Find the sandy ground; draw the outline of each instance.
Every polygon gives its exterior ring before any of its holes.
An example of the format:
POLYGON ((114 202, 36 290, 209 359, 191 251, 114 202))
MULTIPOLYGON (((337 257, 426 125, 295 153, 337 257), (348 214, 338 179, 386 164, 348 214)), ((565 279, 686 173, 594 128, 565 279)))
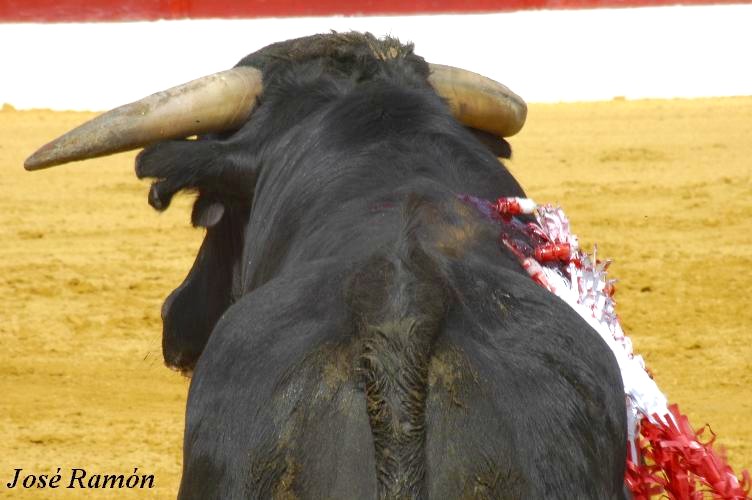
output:
MULTIPOLYGON (((156 214, 146 203, 147 185, 134 179, 131 153, 35 173, 23 171, 22 160, 38 146, 93 115, 87 114, 6 109, 0 112, 0 434, 0 497, 27 498, 134 498, 174 498, 179 480, 186 379, 162 366, 160 308, 163 298, 180 283, 190 266, 203 234, 189 226, 189 198, 181 197, 165 214, 156 214), (6 490, 15 468, 39 474, 54 474, 58 467, 67 475, 74 466, 91 473, 155 474, 154 490, 6 490)), ((532 105, 526 129, 512 140, 516 158, 509 165, 535 200, 562 203, 581 239, 588 245, 598 242, 599 254, 616 259, 610 273, 620 279, 617 295, 622 322, 670 400, 678 403, 696 427, 710 422, 735 469, 752 466, 752 311, 747 302, 752 253, 752 97, 682 101, 616 101, 587 104, 532 105)))

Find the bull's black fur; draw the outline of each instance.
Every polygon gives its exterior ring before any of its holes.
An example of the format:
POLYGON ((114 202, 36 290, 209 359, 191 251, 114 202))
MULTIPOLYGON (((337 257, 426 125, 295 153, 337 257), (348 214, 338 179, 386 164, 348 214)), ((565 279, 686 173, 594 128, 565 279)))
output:
POLYGON ((425 409, 428 386, 429 365, 434 343, 440 331, 448 302, 448 287, 436 262, 421 247, 418 231, 423 222, 414 197, 405 204, 403 233, 397 238, 393 249, 377 253, 358 270, 347 287, 350 310, 356 314, 357 333, 362 349, 360 365, 368 415, 373 437, 380 496, 386 498, 425 498, 425 409))
POLYGON ((530 280, 513 257, 499 248, 496 228, 455 198, 461 193, 487 198, 524 195, 522 189, 489 149, 508 155, 506 142, 483 140, 457 122, 426 81, 429 66, 406 45, 361 34, 330 34, 272 45, 240 61, 264 70, 264 92, 251 119, 238 132, 156 144, 138 157, 137 175, 156 178, 148 199, 162 210, 179 189, 198 191, 193 223, 209 227, 194 267, 163 308, 165 359, 170 366, 193 372, 187 410, 181 498, 619 498, 622 493, 625 453, 625 407, 619 371, 607 346, 568 306, 530 280))

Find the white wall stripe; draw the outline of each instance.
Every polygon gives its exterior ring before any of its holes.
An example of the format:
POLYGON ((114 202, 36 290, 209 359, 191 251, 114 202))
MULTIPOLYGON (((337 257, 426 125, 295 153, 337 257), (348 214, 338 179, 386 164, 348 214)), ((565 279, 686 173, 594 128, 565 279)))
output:
POLYGON ((234 65, 242 56, 272 42, 334 29, 369 31, 378 35, 391 34, 416 43, 417 52, 431 61, 465 67, 505 83, 529 102, 548 102, 610 99, 616 96, 631 98, 655 98, 752 95, 752 69, 749 52, 752 48, 752 4, 738 5, 556 11, 532 11, 479 15, 448 15, 175 21, 87 24, 0 24, 0 100, 21 109, 32 108, 103 110, 168 87, 234 65))

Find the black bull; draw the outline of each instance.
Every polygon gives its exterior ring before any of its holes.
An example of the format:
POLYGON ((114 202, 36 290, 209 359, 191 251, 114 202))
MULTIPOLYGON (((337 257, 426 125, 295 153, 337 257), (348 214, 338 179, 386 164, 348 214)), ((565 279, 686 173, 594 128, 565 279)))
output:
POLYGON ((614 358, 600 337, 563 302, 533 282, 510 253, 499 248, 498 228, 457 199, 461 193, 489 199, 525 193, 495 156, 509 156, 507 142, 461 126, 427 81, 429 66, 408 47, 366 36, 339 37, 332 35, 272 45, 240 61, 264 71, 264 92, 257 109, 238 131, 202 135, 196 140, 163 141, 147 148, 137 158, 136 175, 157 179, 148 194, 151 205, 165 210, 176 191, 196 190, 193 224, 207 227, 205 240, 184 283, 170 295, 163 306, 163 347, 166 364, 192 374, 187 410, 180 498, 344 498, 621 498, 626 454, 626 415, 621 378, 614 358))

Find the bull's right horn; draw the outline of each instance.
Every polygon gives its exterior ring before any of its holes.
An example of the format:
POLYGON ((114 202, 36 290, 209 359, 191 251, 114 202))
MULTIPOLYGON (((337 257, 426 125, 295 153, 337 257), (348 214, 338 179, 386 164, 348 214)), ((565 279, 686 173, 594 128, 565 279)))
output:
POLYGON ((42 147, 28 158, 23 165, 28 170, 36 170, 74 161, 97 157, 139 148, 163 140, 189 137, 193 135, 234 129, 239 127, 248 119, 262 90, 262 75, 259 69, 249 67, 238 67, 209 75, 152 95, 138 101, 111 110, 85 123, 42 147))
POLYGON ((524 100, 502 84, 476 73, 455 67, 436 64, 429 64, 431 72, 429 81, 439 95, 446 99, 454 116, 465 125, 503 137, 507 137, 518 133, 526 121, 527 107, 524 100))

